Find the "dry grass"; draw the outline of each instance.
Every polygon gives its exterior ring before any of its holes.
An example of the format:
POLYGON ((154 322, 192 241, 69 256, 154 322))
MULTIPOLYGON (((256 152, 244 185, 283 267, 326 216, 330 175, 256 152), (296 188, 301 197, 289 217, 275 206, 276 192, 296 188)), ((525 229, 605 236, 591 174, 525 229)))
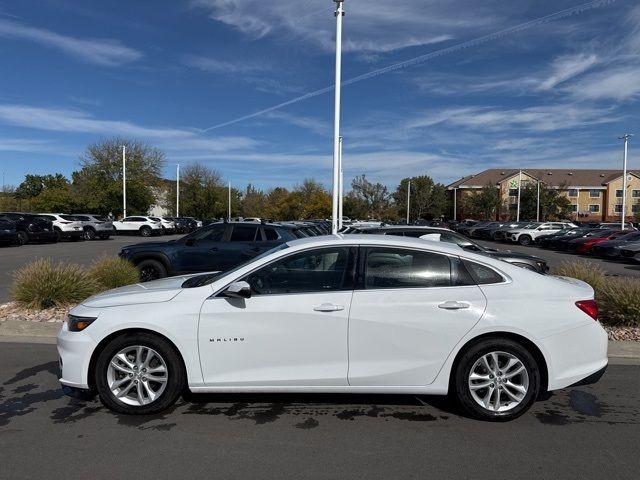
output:
POLYGON ((89 273, 94 279, 100 290, 108 290, 132 284, 139 282, 139 273, 135 266, 129 262, 120 258, 116 257, 103 256, 94 262, 90 268, 89 273))

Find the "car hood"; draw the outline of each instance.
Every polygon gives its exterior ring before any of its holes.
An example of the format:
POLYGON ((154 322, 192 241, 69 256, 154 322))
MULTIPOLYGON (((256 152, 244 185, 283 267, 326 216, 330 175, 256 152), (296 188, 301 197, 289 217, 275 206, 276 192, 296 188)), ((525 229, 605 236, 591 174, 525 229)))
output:
POLYGON ((130 285, 107 291, 90 297, 82 302, 84 306, 96 308, 140 304, 168 302, 177 296, 182 290, 181 284, 192 275, 171 277, 144 283, 130 285))
POLYGON ((122 250, 129 249, 137 249, 142 248, 146 249, 153 248, 160 248, 175 244, 175 240, 168 240, 170 241, 156 242, 151 242, 135 244, 122 247, 122 250))

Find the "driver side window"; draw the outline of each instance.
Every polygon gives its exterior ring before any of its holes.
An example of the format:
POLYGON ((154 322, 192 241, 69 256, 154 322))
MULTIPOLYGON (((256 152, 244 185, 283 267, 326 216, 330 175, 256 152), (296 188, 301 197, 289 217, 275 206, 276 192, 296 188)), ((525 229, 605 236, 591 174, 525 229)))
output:
POLYGON ((243 278, 251 286, 252 294, 257 295, 267 295, 323 292, 341 290, 349 290, 353 289, 352 280, 353 267, 349 248, 327 248, 323 249, 316 249, 292 255, 269 264, 243 278))

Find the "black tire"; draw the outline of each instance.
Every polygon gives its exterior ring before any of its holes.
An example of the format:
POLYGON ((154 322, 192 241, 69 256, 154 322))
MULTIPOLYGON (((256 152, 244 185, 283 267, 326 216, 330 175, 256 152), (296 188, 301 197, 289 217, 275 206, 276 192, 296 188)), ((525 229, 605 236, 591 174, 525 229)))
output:
MULTIPOLYGON (((539 367, 532 354, 520 344, 507 338, 488 338, 479 341, 466 349, 457 363, 457 367, 452 378, 452 389, 455 394, 455 399, 468 414, 480 420, 501 422, 515 419, 527 411, 538 396, 540 388, 541 378, 539 367), (524 396, 518 404, 505 411, 497 412, 479 405, 472 395, 469 385, 469 378, 473 367, 483 356, 492 352, 503 352, 517 357, 524 367, 528 376, 528 387, 524 396)), ((503 392, 498 393, 498 399, 509 397, 503 392)))
POLYGON ((60 230, 56 228, 54 230, 56 237, 56 242, 60 242, 62 239, 62 234, 61 230, 60 230))
POLYGON ((141 227, 140 230, 141 235, 144 237, 150 237, 152 233, 152 232, 151 228, 147 227, 141 227))
POLYGON ((182 360, 171 344, 159 336, 145 332, 131 332, 117 337, 108 343, 98 356, 93 374, 97 391, 103 405, 115 412, 123 414, 134 414, 143 415, 159 413, 172 406, 182 393, 186 384, 186 374, 182 360), (130 405, 118 399, 109 388, 108 379, 108 371, 111 360, 116 354, 127 347, 138 345, 152 349, 160 355, 166 366, 167 383, 164 389, 157 398, 147 404, 141 405, 130 405))
POLYGON ((88 241, 94 240, 96 237, 96 233, 94 229, 92 228, 86 228, 83 233, 84 239, 88 241))
POLYGON ((140 273, 140 281, 145 282, 163 278, 167 277, 167 270, 165 266, 159 261, 154 259, 146 259, 137 264, 137 267, 140 273))
POLYGON ((530 235, 521 235, 518 241, 521 245, 526 246, 530 245, 532 241, 532 239, 530 235))
POLYGON ((25 245, 29 243, 29 238, 27 233, 23 231, 18 231, 17 234, 17 242, 19 246, 25 245))

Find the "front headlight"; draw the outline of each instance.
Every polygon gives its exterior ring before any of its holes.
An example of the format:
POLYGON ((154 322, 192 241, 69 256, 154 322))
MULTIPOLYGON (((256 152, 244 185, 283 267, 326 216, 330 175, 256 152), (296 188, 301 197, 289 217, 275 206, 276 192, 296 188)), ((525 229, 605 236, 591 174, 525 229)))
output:
POLYGON ((68 315, 67 322, 68 330, 71 332, 78 332, 84 330, 96 320, 96 317, 85 317, 70 315, 68 315))

